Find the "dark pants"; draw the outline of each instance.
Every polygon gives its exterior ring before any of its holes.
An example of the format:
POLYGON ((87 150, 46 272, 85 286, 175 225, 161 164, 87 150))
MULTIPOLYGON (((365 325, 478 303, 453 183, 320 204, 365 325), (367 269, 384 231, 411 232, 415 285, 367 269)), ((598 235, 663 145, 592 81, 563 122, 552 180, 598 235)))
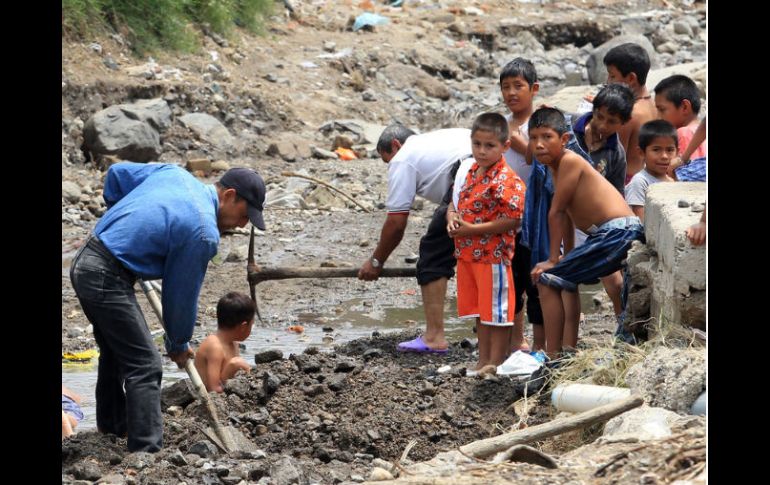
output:
POLYGON ((531 275, 531 250, 525 246, 521 244, 521 232, 516 234, 515 243, 515 250, 512 262, 513 279, 515 288, 516 302, 515 312, 518 313, 523 310, 524 300, 524 294, 527 294, 526 307, 528 319, 531 324, 543 325, 543 316, 537 286, 532 282, 531 275))
POLYGON ((161 449, 163 432, 160 399, 160 388, 162 373, 162 363, 135 296, 134 283, 136 279, 103 245, 99 240, 92 236, 76 255, 71 265, 70 276, 73 287, 86 316, 93 326, 94 336, 100 350, 96 391, 96 421, 100 431, 121 436, 127 434, 129 452, 141 451, 154 452, 161 449))
MULTIPOLYGON (((454 269, 456 265, 456 259, 454 255, 455 247, 454 240, 448 235, 447 230, 446 214, 448 206, 452 199, 453 183, 451 183, 441 202, 434 212, 425 235, 421 238, 419 248, 419 257, 416 267, 417 279, 420 286, 425 285, 441 278, 450 278, 454 276, 454 269)), ((452 182, 460 165, 459 159, 450 169, 449 177, 452 182)))

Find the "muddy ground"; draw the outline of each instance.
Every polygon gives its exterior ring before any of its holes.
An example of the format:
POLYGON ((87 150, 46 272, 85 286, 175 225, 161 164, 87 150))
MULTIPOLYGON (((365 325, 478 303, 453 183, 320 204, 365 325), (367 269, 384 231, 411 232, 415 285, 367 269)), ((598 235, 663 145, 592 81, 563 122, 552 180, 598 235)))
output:
MULTIPOLYGON (((438 2, 406 1, 403 9, 391 9, 374 1, 376 11, 392 21, 371 31, 350 32, 349 18, 363 12, 357 1, 292 1, 296 11, 290 16, 279 1, 262 38, 236 32, 228 41, 206 34, 201 51, 193 54, 152 53, 157 67, 135 76, 133 69, 149 61, 135 57, 123 36, 108 33, 85 39, 62 39, 62 180, 76 185, 76 193, 62 196, 62 353, 95 348, 94 337, 68 281, 69 261, 104 211, 101 191, 106 162, 83 149, 83 124, 96 112, 114 104, 159 97, 167 101, 175 118, 192 111, 212 114, 236 137, 233 147, 221 148, 175 123, 161 134, 162 151, 159 161, 183 164, 196 157, 256 168, 268 183, 267 231, 257 237, 257 263, 274 266, 357 266, 371 254, 379 236, 387 187, 386 168, 368 145, 344 129, 320 129, 329 120, 358 119, 384 126, 396 120, 423 131, 452 126, 469 126, 474 115, 485 110, 505 111, 496 85, 499 67, 518 55, 533 58, 541 78, 542 97, 567 84, 568 71, 583 70, 590 47, 630 30, 644 32, 658 50, 660 66, 705 59, 705 6, 703 2, 634 1, 595 1, 531 2, 452 0, 438 2), (329 150, 337 134, 351 136, 363 159, 346 161, 309 156, 311 146, 329 150), (297 171, 329 181, 372 210, 367 212, 305 181, 280 175, 283 170, 297 171), (298 152, 269 150, 270 145, 289 140, 298 152), (287 193, 303 200, 292 205, 275 202, 287 193), (690 25, 690 39, 685 39, 677 22, 690 25), (417 68, 395 74, 392 66, 417 68)), ((501 433, 520 421, 511 405, 521 396, 522 385, 504 377, 487 380, 462 376, 462 369, 474 361, 473 348, 453 342, 450 354, 442 357, 396 354, 395 344, 415 334, 383 335, 316 353, 256 365, 251 375, 236 377, 216 401, 222 416, 251 439, 261 452, 224 458, 198 430, 205 424, 199 403, 191 402, 164 413, 165 449, 156 455, 126 454, 124 439, 84 431, 62 443, 62 483, 143 483, 339 483, 366 479, 376 459, 396 461, 411 440, 418 440, 407 460, 421 461, 473 440, 501 433), (438 367, 452 365, 450 373, 437 374, 438 367)), ((419 289, 412 278, 363 283, 351 278, 321 281, 289 280, 258 285, 259 307, 268 327, 285 328, 301 320, 303 313, 322 316, 304 325, 333 325, 322 318, 352 309, 381 316, 385 307, 414 308, 420 305, 419 289)), ((538 445, 563 459, 563 470, 549 471, 525 464, 462 475, 476 484, 515 479, 527 483, 637 483, 671 452, 671 443, 643 449, 640 460, 621 460, 602 477, 592 477, 603 453, 598 448, 583 458, 568 458, 579 439, 553 439, 538 445)), ((215 304, 229 290, 247 291, 245 254, 249 227, 222 237, 218 257, 210 264, 198 303, 198 322, 193 339, 194 344, 215 328, 215 304)), ((418 243, 435 206, 417 198, 405 237, 386 265, 400 266, 417 253, 418 243)), ((605 298, 580 330, 584 346, 608 340, 614 327, 605 298)), ((528 425, 552 419, 552 409, 545 399, 530 410, 528 425)), ((143 296, 137 295, 152 329, 160 328, 143 296)), ((220 172, 199 177, 208 184, 218 180, 220 172)), ((584 73, 570 83, 589 84, 584 73)), ((404 322, 404 328, 422 327, 422 322, 404 322)), ((657 476, 672 476, 674 468, 657 476)))
MULTIPOLYGON (((438 453, 521 426, 521 422, 530 426, 554 419, 547 392, 531 398, 527 415, 518 416, 512 404, 541 386, 503 376, 466 377, 464 370, 473 357, 473 346, 454 343, 446 357, 396 353, 394 347, 397 342, 414 334, 401 333, 358 340, 324 353, 312 348, 302 354, 256 365, 249 375, 241 374, 227 383, 224 394, 213 397, 220 416, 257 446, 254 450, 224 456, 201 431, 208 425, 202 405, 194 401, 183 380, 164 390, 164 449, 156 454, 126 453, 125 440, 91 431, 80 433, 62 443, 62 482, 67 483, 83 480, 111 483, 171 484, 186 483, 355 483, 369 477, 374 466, 392 468, 413 439, 415 443, 403 464, 431 459, 438 453), (444 364, 452 367, 449 372, 437 372, 444 364)), ((551 470, 530 464, 486 465, 480 462, 436 482, 432 477, 414 481, 406 471, 400 474, 405 483, 468 483, 500 483, 513 479, 529 483, 659 483, 649 477, 683 476, 701 470, 706 457, 702 418, 697 418, 685 429, 675 430, 675 439, 641 445, 631 442, 578 446, 599 436, 600 426, 533 444, 556 458, 560 468, 551 470), (632 460, 621 454, 633 450, 632 460)))

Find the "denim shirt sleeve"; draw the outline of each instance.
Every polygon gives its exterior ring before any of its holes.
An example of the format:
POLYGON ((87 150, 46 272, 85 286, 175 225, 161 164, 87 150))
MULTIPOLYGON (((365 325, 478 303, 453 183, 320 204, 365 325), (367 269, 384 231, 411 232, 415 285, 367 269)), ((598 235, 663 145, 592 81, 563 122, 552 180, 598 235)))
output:
POLYGON ((217 243, 207 239, 202 239, 177 247, 168 254, 164 271, 162 301, 164 311, 163 316, 166 330, 165 339, 165 345, 167 352, 182 352, 189 348, 188 342, 192 336, 197 315, 198 299, 209 261, 217 252, 217 243))
POLYGON ((139 185, 150 175, 156 171, 167 166, 162 164, 154 164, 150 165, 142 163, 128 162, 122 162, 114 164, 110 167, 107 173, 104 184, 103 195, 107 208, 110 208, 139 185))

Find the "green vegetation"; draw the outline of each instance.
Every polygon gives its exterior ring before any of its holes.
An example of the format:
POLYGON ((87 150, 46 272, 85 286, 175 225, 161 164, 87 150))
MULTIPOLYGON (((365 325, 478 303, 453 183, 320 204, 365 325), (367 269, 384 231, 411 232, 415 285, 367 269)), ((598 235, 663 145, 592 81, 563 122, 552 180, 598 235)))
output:
POLYGON ((226 37, 230 35, 234 26, 246 29, 254 33, 260 33, 264 18, 272 12, 273 0, 62 0, 62 28, 65 35, 83 38, 96 32, 115 31, 124 36, 138 54, 159 49, 193 51, 199 44, 198 38, 199 32, 207 28, 216 33, 226 37))

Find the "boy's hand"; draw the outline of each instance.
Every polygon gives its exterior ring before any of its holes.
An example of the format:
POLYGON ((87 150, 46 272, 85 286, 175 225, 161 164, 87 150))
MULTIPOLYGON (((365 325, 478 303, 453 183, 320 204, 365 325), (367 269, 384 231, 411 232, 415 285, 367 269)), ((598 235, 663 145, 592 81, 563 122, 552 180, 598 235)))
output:
POLYGON ((531 272, 531 276, 533 283, 537 283, 542 273, 554 267, 557 263, 546 260, 535 265, 535 266, 531 272))
POLYGON ((673 178, 675 169, 676 169, 685 164, 685 160, 684 162, 680 157, 675 157, 671 162, 667 170, 667 175, 673 178))
POLYGON ((450 210, 452 211, 447 211, 447 231, 451 238, 453 237, 453 233, 459 226, 458 221, 462 219, 455 210, 450 210))
POLYGON ((456 227, 449 231, 450 237, 458 237, 469 236, 473 235, 473 224, 469 223, 458 217, 454 221, 456 227))
POLYGON ((693 246, 699 246, 704 244, 706 240, 706 226, 705 222, 698 222, 686 230, 686 234, 690 241, 693 246))
POLYGON ((177 364, 180 369, 184 368, 186 363, 189 358, 194 358, 194 354, 193 349, 189 348, 185 351, 172 353, 168 353, 168 357, 177 364))

